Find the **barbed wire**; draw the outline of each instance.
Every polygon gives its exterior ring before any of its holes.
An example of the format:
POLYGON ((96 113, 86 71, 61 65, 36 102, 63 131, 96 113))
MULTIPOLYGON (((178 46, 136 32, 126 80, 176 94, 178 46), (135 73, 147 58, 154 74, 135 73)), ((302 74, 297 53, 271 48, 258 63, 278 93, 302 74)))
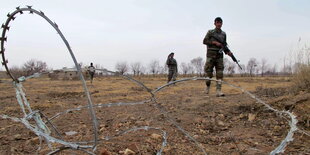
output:
MULTIPOLYGON (((258 98, 253 94, 246 90, 241 87, 231 84, 225 81, 222 81, 222 83, 230 86, 240 90, 248 95, 252 98, 256 100, 257 102, 262 104, 268 109, 279 114, 283 114, 289 117, 292 120, 288 120, 289 126, 290 124, 290 129, 287 135, 284 140, 282 140, 280 145, 277 148, 270 152, 271 155, 275 155, 275 154, 283 152, 285 149, 285 148, 289 142, 293 141, 293 138, 294 132, 298 130, 297 125, 298 120, 297 120, 295 115, 288 111, 280 111, 272 107, 260 99, 258 98)), ((179 82, 183 82, 191 80, 203 80, 220 81, 218 80, 202 77, 194 77, 192 78, 187 78, 171 82, 164 85, 158 88, 153 91, 155 93, 167 86, 172 85, 179 82)))
MULTIPOLYGON (((163 141, 160 149, 156 155, 160 155, 167 144, 167 133, 163 130, 159 128, 146 126, 129 129, 112 136, 101 139, 98 138, 98 123, 94 109, 97 108, 119 106, 127 106, 142 105, 151 102, 165 117, 172 124, 181 132, 192 141, 193 141, 198 148, 205 154, 207 153, 201 144, 185 130, 170 116, 165 108, 156 101, 156 93, 169 86, 180 82, 184 82, 196 80, 204 80, 218 81, 218 80, 202 77, 185 78, 165 84, 153 90, 144 85, 143 83, 127 75, 120 74, 117 72, 107 70, 97 69, 98 70, 118 75, 135 83, 144 88, 151 96, 149 100, 139 102, 125 103, 117 103, 99 104, 95 105, 92 103, 91 96, 88 89, 81 69, 71 49, 69 44, 55 22, 52 22, 42 11, 38 11, 29 6, 22 8, 17 7, 13 13, 7 15, 8 17, 7 21, 2 26, 3 30, 1 39, 1 49, 0 53, 2 56, 3 63, 9 75, 13 80, 13 85, 15 89, 17 101, 21 109, 24 116, 21 118, 13 117, 6 115, 0 115, 1 119, 7 119, 24 124, 26 128, 27 128, 36 134, 40 140, 40 145, 37 151, 41 149, 42 137, 46 142, 51 151, 49 154, 54 154, 68 149, 79 150, 83 151, 89 154, 94 154, 99 140, 108 140, 134 131, 154 129, 155 130, 159 130, 162 134, 163 141), (10 71, 7 64, 8 62, 5 58, 4 51, 5 53, 4 44, 7 40, 6 33, 9 29, 9 23, 16 18, 15 15, 19 13, 22 14, 26 11, 32 14, 34 13, 45 19, 59 34, 66 46, 72 58, 81 81, 85 92, 88 104, 87 106, 82 106, 62 112, 56 114, 50 118, 47 118, 42 112, 37 110, 33 111, 30 106, 30 104, 25 96, 23 89, 22 83, 31 78, 35 78, 39 77, 43 74, 47 74, 48 72, 35 73, 31 76, 15 78, 14 76, 10 71), (77 111, 82 109, 88 109, 92 120, 94 139, 89 142, 67 142, 63 140, 56 127, 52 122, 52 120, 61 116, 62 115, 72 111, 77 111), (47 123, 51 125, 53 129, 61 139, 50 136, 51 132, 47 126, 47 123), (62 147, 54 149, 49 143, 57 143, 63 145, 62 147), (34 120, 34 124, 30 124, 29 120, 34 120), (94 145, 82 145, 92 143, 94 145), (45 123, 42 118, 46 119, 45 123), (88 149, 92 149, 92 151, 88 151, 88 149)), ((223 83, 240 90, 261 104, 262 104, 268 109, 278 114, 282 114, 290 118, 288 121, 290 126, 290 130, 286 136, 274 150, 269 153, 273 155, 284 151, 289 142, 293 141, 294 132, 298 131, 297 125, 297 120, 295 115, 288 111, 280 111, 272 107, 248 91, 238 86, 222 81, 223 83)))
MULTIPOLYGON (((277 148, 270 153, 270 154, 274 154, 282 152, 285 148, 288 143, 293 140, 293 136, 295 131, 298 129, 296 125, 297 124, 297 120, 295 116, 291 113, 287 111, 280 111, 276 109, 265 103, 265 102, 258 98, 253 94, 248 91, 245 90, 241 87, 222 81, 223 83, 235 88, 239 89, 244 93, 245 93, 255 100, 259 103, 263 104, 266 108, 280 114, 285 114, 291 118, 291 121, 288 120, 290 125, 290 130, 287 135, 286 137, 277 148)), ((191 140, 199 147, 204 154, 207 154, 204 150, 200 145, 198 141, 197 141, 181 127, 172 118, 167 115, 167 111, 161 106, 156 102, 156 101, 155 94, 156 93, 165 88, 171 85, 173 85, 180 82, 184 82, 194 80, 192 81, 199 80, 205 80, 218 81, 220 80, 211 79, 207 77, 193 77, 191 78, 187 78, 174 81, 171 82, 163 85, 150 92, 152 95, 152 100, 156 103, 155 106, 156 107, 161 110, 161 111, 173 125, 177 127, 177 129, 187 136, 191 140)), ((150 89, 140 82, 138 82, 131 77, 127 75, 126 76, 122 76, 125 78, 139 84, 140 85, 147 89, 145 90, 150 90, 150 89)), ((118 75, 117 72, 114 72, 106 70, 100 70, 102 71, 106 71, 110 73, 114 73, 114 74, 118 75)))
POLYGON ((303 130, 299 129, 298 130, 298 131, 308 136, 310 136, 310 133, 307 132, 303 130))
MULTIPOLYGON (((82 74, 80 66, 79 66, 75 57, 68 42, 62 33, 59 29, 57 24, 49 19, 42 11, 38 11, 32 8, 32 6, 28 6, 24 8, 17 7, 13 13, 7 15, 8 18, 1 28, 3 28, 2 35, 0 39, 1 43, 1 48, 0 53, 2 57, 3 62, 2 63, 5 67, 8 74, 14 80, 13 84, 16 89, 17 99, 24 114, 24 118, 16 118, 3 115, 0 117, 23 123, 26 127, 36 133, 40 137, 44 137, 50 149, 53 150, 49 143, 50 142, 56 142, 65 145, 67 149, 67 147, 74 149, 89 148, 89 146, 81 146, 72 143, 68 143, 63 141, 49 136, 50 132, 38 113, 32 113, 29 102, 27 100, 24 93, 21 89, 23 84, 20 84, 30 78, 40 77, 41 73, 36 73, 30 76, 26 77, 15 78, 13 74, 10 71, 7 64, 9 60, 6 60, 4 52, 5 53, 4 44, 7 40, 6 33, 9 29, 9 23, 16 18, 15 15, 19 13, 23 15, 23 12, 27 11, 32 14, 36 14, 40 16, 46 20, 58 33, 62 39, 66 46, 74 62, 84 89, 84 91, 87 97, 88 104, 88 108, 90 112, 92 120, 94 131, 94 143, 92 147, 93 151, 97 150, 96 149, 98 138, 98 123, 96 119, 90 94, 87 88, 86 83, 82 74), (34 119, 38 128, 36 128, 26 120, 32 118, 34 119), (27 115, 24 106, 26 106, 31 115, 27 115)), ((59 149, 60 151, 65 149, 59 149)))
MULTIPOLYGON (((77 61, 69 44, 65 37, 60 30, 57 24, 56 23, 51 21, 42 11, 38 11, 32 8, 32 6, 28 6, 24 8, 16 7, 16 10, 11 13, 8 13, 6 22, 3 24, 1 28, 3 28, 2 35, 0 39, 1 43, 1 48, 0 53, 2 56, 2 60, 3 60, 2 64, 4 65, 6 70, 9 75, 15 82, 15 83, 19 83, 20 81, 19 82, 20 79, 15 78, 10 71, 8 67, 8 61, 5 57, 5 51, 4 44, 7 40, 6 33, 9 29, 9 25, 11 21, 12 21, 17 17, 13 17, 18 14, 23 14, 24 12, 28 12, 31 14, 35 14, 40 16, 48 22, 57 32, 57 33, 61 38, 65 44, 75 65, 76 69, 77 67, 79 77, 82 83, 85 94, 87 98, 87 100, 89 107, 88 109, 91 116, 92 121, 94 138, 94 143, 93 147, 94 151, 96 148, 98 137, 98 122, 95 116, 95 112, 93 108, 93 105, 90 94, 86 85, 86 83, 82 74, 81 69, 77 61)), ((38 75, 34 75, 34 77, 36 76, 38 75)), ((21 80, 25 80, 27 79, 23 79, 21 80)))

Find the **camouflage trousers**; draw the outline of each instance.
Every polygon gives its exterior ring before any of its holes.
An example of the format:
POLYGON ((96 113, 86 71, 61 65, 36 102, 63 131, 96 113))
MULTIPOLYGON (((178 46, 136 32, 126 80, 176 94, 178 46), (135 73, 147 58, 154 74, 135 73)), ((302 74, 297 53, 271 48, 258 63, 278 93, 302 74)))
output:
POLYGON ((177 70, 175 69, 169 69, 168 77, 168 81, 166 82, 170 82, 171 80, 175 81, 177 76, 177 70))
POLYGON ((93 81, 94 75, 96 73, 92 72, 89 72, 90 76, 91 83, 93 81))
MULTIPOLYGON (((213 69, 215 66, 216 74, 216 79, 223 79, 223 69, 224 71, 223 57, 207 57, 207 59, 204 67, 205 73, 207 77, 212 78, 213 76, 213 69)), ((209 80, 207 80, 206 83, 207 86, 210 86, 211 85, 211 81, 209 80)))

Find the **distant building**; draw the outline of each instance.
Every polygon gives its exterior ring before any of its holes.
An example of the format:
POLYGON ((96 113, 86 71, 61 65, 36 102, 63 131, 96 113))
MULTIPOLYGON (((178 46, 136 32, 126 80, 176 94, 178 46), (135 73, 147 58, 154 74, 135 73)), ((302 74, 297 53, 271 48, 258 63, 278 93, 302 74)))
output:
POLYGON ((75 80, 79 79, 78 73, 76 69, 74 68, 66 68, 66 67, 61 70, 55 70, 47 75, 49 76, 48 77, 52 79, 53 80, 75 80))

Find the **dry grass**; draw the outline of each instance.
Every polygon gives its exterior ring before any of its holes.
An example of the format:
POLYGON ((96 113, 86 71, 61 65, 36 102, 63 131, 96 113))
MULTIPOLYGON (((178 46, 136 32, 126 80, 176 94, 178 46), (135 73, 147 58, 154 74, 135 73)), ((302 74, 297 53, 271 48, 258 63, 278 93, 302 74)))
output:
MULTIPOLYGON (((269 144, 269 140, 277 140, 271 145, 277 145, 285 134, 280 134, 276 137, 267 137, 274 132, 274 125, 263 124, 267 118, 272 122, 281 124, 280 118, 278 118, 268 111, 263 110, 244 94, 239 90, 223 84, 223 89, 227 96, 223 98, 215 98, 215 82, 212 82, 212 89, 209 97, 204 93, 205 87, 205 81, 198 80, 196 81, 183 82, 166 88, 156 94, 157 100, 181 126, 192 135, 196 136, 198 140, 212 154, 232 154, 235 150, 231 148, 231 134, 237 137, 239 148, 253 148, 248 140, 258 142, 255 145, 261 146, 261 152, 269 152, 272 148, 269 144), (251 113, 257 113, 257 122, 248 122, 247 116, 251 113), (249 109, 242 110, 242 107, 249 107, 249 109), (220 120, 224 126, 218 124, 220 120)), ((144 105, 128 106, 105 108, 96 108, 96 115, 100 124, 100 136, 111 135, 134 126, 142 126, 146 125, 160 127, 167 131, 169 144, 166 148, 166 154, 198 154, 199 150, 193 145, 165 120, 163 116, 158 110, 149 104, 144 105)), ((49 118, 60 112, 83 105, 87 105, 83 89, 80 81, 73 81, 51 80, 44 78, 27 80, 24 84, 26 93, 33 110, 39 110, 49 118)), ((150 98, 150 94, 140 87, 131 81, 118 77, 104 77, 100 78, 96 77, 93 83, 87 82, 94 104, 104 103, 127 102, 143 101, 150 98)), ((79 135, 72 137, 66 135, 65 140, 70 141, 87 141, 92 140, 91 123, 87 109, 83 110, 71 112, 63 115, 58 119, 54 119, 53 122, 61 132, 72 131, 77 131, 79 135)), ((37 148, 37 144, 27 144, 28 140, 36 136, 28 134, 31 133, 27 129, 20 127, 9 127, 12 122, 5 120, 1 120, 1 124, 4 128, 0 136, 7 138, 0 141, 2 145, 0 151, 8 147, 19 146, 16 150, 21 152, 21 154, 27 154, 27 151, 31 152, 37 148), (28 139, 17 141, 13 139, 10 140, 11 135, 18 135, 22 135, 28 139), (19 132, 14 128, 21 128, 19 132)), ((230 77, 223 79, 227 82, 241 87, 250 91, 256 91, 257 87, 264 88, 281 88, 290 86, 292 83, 291 77, 230 77)), ((149 134, 155 131, 148 131, 144 133, 140 131, 138 136, 134 132, 108 143, 103 143, 99 145, 99 149, 107 149, 115 154, 124 149, 135 141, 142 151, 151 152, 150 148, 158 148, 159 142, 148 141, 149 134)), ((16 101, 14 89, 8 84, 0 83, 0 87, 5 89, 0 89, 0 113, 15 116, 19 113, 18 117, 22 117, 19 106, 16 101)), ((137 77, 136 79, 142 82, 149 88, 154 89, 166 83, 166 78, 160 77, 137 77)), ((308 113, 306 108, 300 117, 306 125, 309 118, 303 115, 308 113)), ((296 100, 299 104, 295 107, 298 111, 302 110, 299 105, 308 103, 299 103, 304 100, 296 100)), ((254 154, 250 149, 246 154, 254 154)), ((298 140, 297 150, 301 146, 298 140)), ((43 153, 48 152, 44 146, 43 153)))
POLYGON ((298 70, 293 79, 294 83, 294 87, 293 87, 295 92, 302 91, 309 91, 310 89, 310 66, 308 65, 303 65, 299 67, 298 70))
POLYGON ((298 41, 299 45, 296 50, 292 51, 292 57, 290 57, 289 61, 292 61, 294 65, 295 69, 295 72, 293 80, 294 81, 294 85, 292 88, 292 90, 295 94, 301 91, 308 91, 309 93, 310 83, 310 47, 306 44, 303 46, 300 45, 300 41, 299 43, 298 41))
MULTIPOLYGON (((24 83, 25 92, 33 108, 42 110, 52 108, 59 109, 59 107, 66 108, 73 108, 82 105, 86 105, 87 103, 82 86, 80 81, 49 80, 48 78, 40 78, 38 79, 33 79, 29 80, 24 83)), ((95 79, 92 85, 88 80, 87 82, 88 88, 92 96, 94 104, 104 103, 127 102, 136 102, 146 100, 152 97, 143 88, 128 80, 118 77, 103 77, 95 79)), ((263 88, 287 87, 291 85, 291 81, 289 77, 232 77, 224 79, 229 83, 239 86, 250 91, 255 91, 258 87, 263 88)), ((203 92, 205 89, 205 81, 191 81, 187 82, 178 83, 174 86, 168 87, 156 94, 157 97, 161 96, 162 97, 169 96, 180 93, 185 90, 188 90, 193 93, 197 91, 203 92)), ((17 103, 14 90, 11 84, 4 83, 0 83, 0 87, 5 89, 0 89, 0 102, 3 106, 1 111, 5 112, 20 111, 20 108, 17 103)), ((136 79, 144 83, 149 88, 154 89, 166 83, 166 78, 162 77, 138 77, 136 79)), ((243 92, 227 85, 223 85, 223 91, 227 94, 239 94, 243 92)), ((215 82, 212 82, 211 94, 215 94, 215 82)))

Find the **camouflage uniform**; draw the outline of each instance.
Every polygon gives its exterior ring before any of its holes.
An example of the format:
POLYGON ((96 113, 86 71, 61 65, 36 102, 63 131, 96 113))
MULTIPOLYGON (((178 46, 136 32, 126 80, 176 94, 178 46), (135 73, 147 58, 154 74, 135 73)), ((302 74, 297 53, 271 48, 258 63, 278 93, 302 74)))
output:
MULTIPOLYGON (((207 57, 204 69, 207 76, 207 77, 212 78, 213 76, 213 69, 215 66, 216 72, 216 79, 218 79, 222 80, 223 78, 224 63, 223 62, 223 52, 220 53, 220 49, 222 48, 212 44, 212 41, 217 41, 211 36, 216 36, 222 40, 226 42, 226 33, 220 29, 215 29, 217 28, 210 30, 209 30, 206 35, 203 41, 203 44, 207 45, 207 57)), ((212 81, 208 80, 206 82, 207 87, 210 87, 212 81)), ((221 90, 221 83, 218 83, 217 85, 217 89, 221 90)))
POLYGON ((175 81, 176 79, 177 74, 178 70, 177 65, 177 61, 173 58, 168 58, 166 62, 166 63, 168 66, 169 71, 168 76, 168 82, 172 81, 171 80, 175 81))
POLYGON ((91 66, 88 67, 88 71, 90 75, 90 77, 91 83, 92 83, 95 72, 95 67, 91 65, 91 66))

